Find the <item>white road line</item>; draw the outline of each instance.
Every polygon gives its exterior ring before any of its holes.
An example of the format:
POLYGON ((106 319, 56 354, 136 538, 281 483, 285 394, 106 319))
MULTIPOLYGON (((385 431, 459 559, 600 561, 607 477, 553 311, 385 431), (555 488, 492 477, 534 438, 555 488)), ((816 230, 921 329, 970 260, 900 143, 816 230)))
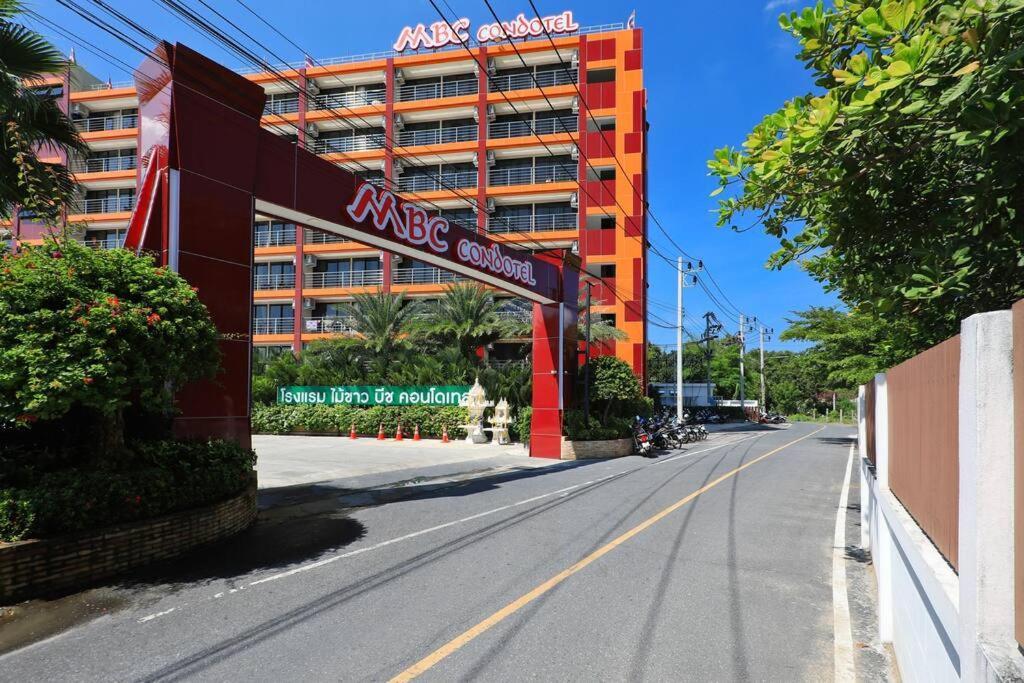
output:
POLYGON ((137 623, 144 623, 154 619, 168 614, 175 611, 178 607, 172 607, 172 608, 140 618, 137 623))
POLYGON ((855 670, 846 576, 846 524, 848 499, 854 450, 851 443, 836 519, 833 544, 833 560, 832 583, 834 623, 834 680, 838 683, 855 682, 855 670))

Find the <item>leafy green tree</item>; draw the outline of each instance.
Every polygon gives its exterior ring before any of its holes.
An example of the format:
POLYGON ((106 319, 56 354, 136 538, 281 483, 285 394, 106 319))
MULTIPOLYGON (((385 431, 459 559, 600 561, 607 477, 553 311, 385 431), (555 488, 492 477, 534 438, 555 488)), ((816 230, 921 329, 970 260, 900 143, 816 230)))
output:
POLYGON ((83 154, 88 151, 73 124, 53 98, 37 91, 45 75, 61 73, 67 66, 63 56, 40 35, 14 20, 24 10, 17 0, 0 0, 0 126, 0 218, 9 219, 16 204, 36 214, 37 220, 56 225, 63 205, 75 194, 73 178, 64 165, 41 162, 39 150, 61 150, 68 154, 83 154))
POLYGON ((838 0, 828 8, 822 3, 779 18, 782 28, 800 41, 799 57, 811 72, 818 92, 793 98, 755 127, 741 149, 719 148, 708 165, 721 184, 715 193, 730 190, 719 203, 719 223, 743 229, 752 218, 781 243, 768 265, 777 268, 801 259, 808 272, 855 310, 879 319, 879 334, 908 355, 957 333, 959 320, 975 312, 1005 308, 1024 295, 1024 55, 1024 4, 1017 0, 860 0, 838 0))
POLYGON ((413 332, 415 318, 421 310, 420 302, 406 301, 403 293, 393 294, 381 291, 370 293, 356 294, 352 297, 352 301, 344 306, 346 314, 353 319, 354 326, 367 349, 384 362, 390 362, 398 349, 407 348, 410 344, 409 335, 413 332))
MULTIPOLYGON (((630 411, 633 405, 643 397, 643 388, 628 363, 614 356, 601 356, 590 360, 590 396, 594 412, 600 411, 605 421, 611 415, 616 414, 613 409, 630 411)), ((579 377, 582 378, 584 370, 580 370, 579 377)), ((581 390, 577 396, 583 396, 581 390)))
POLYGON ((511 333, 512 327, 498 315, 499 305, 492 292, 478 283, 455 283, 445 287, 444 293, 429 311, 425 328, 430 335, 455 345, 465 357, 476 363, 476 350, 511 333))
POLYGON ((218 333, 194 289, 176 274, 126 250, 93 250, 68 239, 49 238, 44 244, 0 257, 0 421, 24 425, 78 421, 96 426, 97 455, 115 455, 124 449, 124 411, 132 405, 157 413, 171 411, 174 391, 187 381, 213 376, 219 364, 218 333))

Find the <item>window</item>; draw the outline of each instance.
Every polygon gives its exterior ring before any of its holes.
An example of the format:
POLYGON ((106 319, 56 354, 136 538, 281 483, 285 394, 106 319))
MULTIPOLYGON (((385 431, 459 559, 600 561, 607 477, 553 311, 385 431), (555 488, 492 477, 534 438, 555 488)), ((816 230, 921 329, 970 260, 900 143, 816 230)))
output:
POLYGON ((601 264, 599 267, 599 277, 603 279, 608 278, 614 278, 616 273, 616 269, 615 264, 601 264))
POLYGON ((613 229, 616 227, 616 223, 615 218, 610 216, 601 217, 600 226, 601 229, 613 229))
POLYGON ((616 314, 612 313, 599 313, 594 315, 594 320, 597 322, 601 322, 607 324, 612 327, 616 327, 616 314))
POLYGON ((615 69, 596 69, 587 71, 587 83, 609 83, 615 81, 615 69))

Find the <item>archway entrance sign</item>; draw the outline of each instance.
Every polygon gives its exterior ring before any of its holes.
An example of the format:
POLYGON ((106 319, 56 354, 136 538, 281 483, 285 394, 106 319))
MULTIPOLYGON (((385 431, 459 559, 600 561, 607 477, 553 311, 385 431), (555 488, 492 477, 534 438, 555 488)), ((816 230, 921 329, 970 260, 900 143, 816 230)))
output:
POLYGON ((561 249, 530 255, 453 224, 376 186, 261 127, 265 95, 261 87, 181 44, 160 43, 137 70, 135 79, 139 97, 138 194, 125 242, 127 248, 158 253, 160 261, 193 283, 221 333, 222 371, 215 380, 184 386, 177 398, 181 413, 175 420, 174 431, 181 436, 220 437, 250 445, 253 222, 255 212, 427 262, 533 301, 533 413, 530 437, 531 456, 560 458, 563 412, 570 404, 577 363, 578 259, 561 249))

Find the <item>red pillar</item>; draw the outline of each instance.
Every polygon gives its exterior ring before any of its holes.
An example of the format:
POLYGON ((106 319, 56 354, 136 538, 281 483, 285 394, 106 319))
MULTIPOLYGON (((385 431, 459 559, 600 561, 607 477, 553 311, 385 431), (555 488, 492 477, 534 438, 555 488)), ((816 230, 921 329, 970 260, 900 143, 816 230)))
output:
MULTIPOLYGON (((385 106, 384 123, 385 137, 384 176, 385 180, 384 188, 394 191, 394 143, 396 136, 394 121, 394 105, 397 95, 395 81, 395 74, 394 59, 390 57, 386 59, 385 76, 385 106)), ((393 259, 389 252, 381 251, 383 291, 390 292, 392 287, 392 277, 393 259)))
POLYGON ((480 47, 479 52, 478 65, 483 64, 479 67, 477 108, 478 114, 478 138, 477 153, 478 165, 476 230, 482 233, 487 232, 488 215, 486 209, 487 204, 486 195, 488 180, 487 151, 488 127, 487 100, 489 88, 489 81, 487 67, 487 47, 480 47))
MULTIPOLYGON (((296 242, 294 255, 295 267, 295 276, 293 306, 294 323, 292 348, 295 353, 302 353, 302 341, 301 337, 304 326, 303 314, 304 244, 304 227, 296 224, 296 242)), ((306 118, 308 107, 308 82, 305 66, 297 71, 297 79, 300 87, 298 101, 297 144, 307 149, 308 138, 306 130, 306 118)))

